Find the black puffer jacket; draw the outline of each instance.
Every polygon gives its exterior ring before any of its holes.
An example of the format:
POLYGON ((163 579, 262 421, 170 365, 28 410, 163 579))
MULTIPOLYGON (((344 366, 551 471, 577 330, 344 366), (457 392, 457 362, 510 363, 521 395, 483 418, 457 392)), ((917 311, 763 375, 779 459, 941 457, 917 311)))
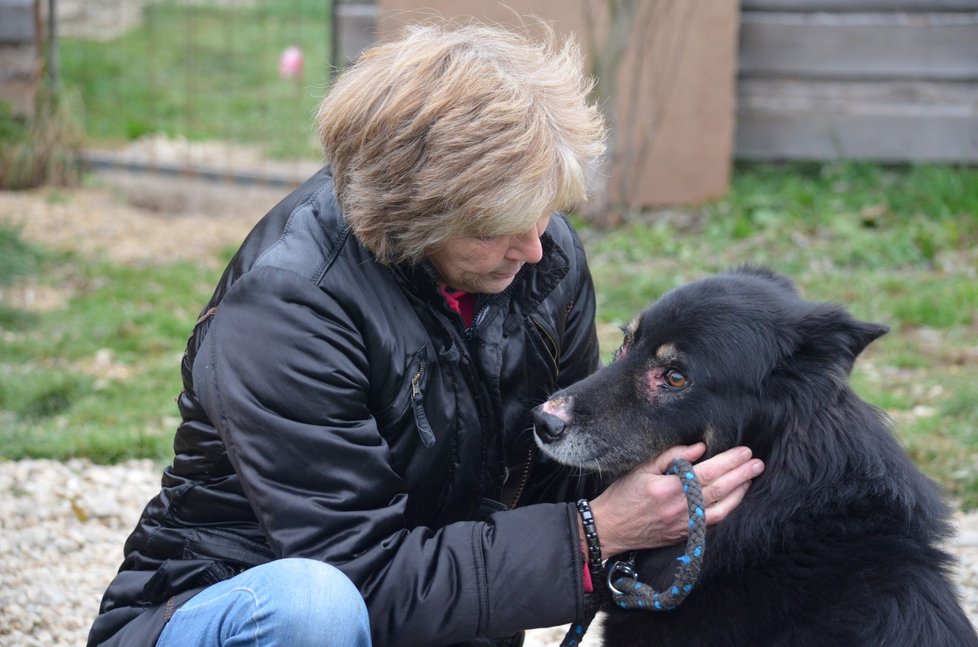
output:
POLYGON ((171 611, 203 587, 255 565, 288 556, 324 560, 340 568, 357 584, 368 605, 375 645, 485 644, 528 627, 567 623, 579 615, 583 601, 576 512, 570 501, 595 487, 551 463, 538 461, 531 438, 529 410, 554 390, 582 378, 598 367, 593 289, 580 243, 564 217, 554 217, 543 238, 544 260, 524 268, 507 291, 479 301, 475 325, 466 330, 424 269, 394 270, 381 265, 350 235, 334 196, 331 174, 325 168, 278 205, 256 226, 230 264, 190 338, 183 364, 184 389, 178 401, 183 420, 176 434, 174 463, 164 473, 161 493, 149 503, 125 547, 125 561, 105 595, 88 644, 153 645, 171 611))

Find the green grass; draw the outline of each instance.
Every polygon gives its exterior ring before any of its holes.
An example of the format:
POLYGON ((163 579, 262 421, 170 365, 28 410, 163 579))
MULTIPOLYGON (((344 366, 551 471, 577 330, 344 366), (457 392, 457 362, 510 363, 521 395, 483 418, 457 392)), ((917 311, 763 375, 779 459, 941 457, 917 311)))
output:
POLYGON ((36 275, 40 272, 42 265, 50 255, 44 250, 23 241, 18 228, 6 226, 0 228, 0 271, 0 286, 8 285, 19 278, 36 275))
MULTIPOLYGON (((19 229, 8 227, 0 227, 0 291, 15 281, 39 274, 49 255, 46 251, 26 243, 21 239, 19 229)), ((0 330, 30 326, 36 318, 32 314, 10 306, 0 299, 0 330)))
POLYGON ((220 139, 230 141, 268 144, 268 154, 281 157, 319 156, 310 120, 329 80, 330 3, 319 0, 266 1, 231 9, 166 2, 148 5, 139 24, 117 38, 105 41, 77 38, 60 38, 61 75, 67 87, 78 90, 84 105, 84 127, 90 143, 120 144, 144 135, 159 133, 196 140, 220 139), (305 62, 303 79, 282 79, 277 74, 278 55, 290 45, 301 46, 305 62))
MULTIPOLYGON (((183 343, 218 274, 189 263, 144 267, 130 267, 70 256, 49 259, 42 265, 34 265, 36 282, 51 289, 66 288, 73 294, 60 309, 42 313, 27 313, 3 319, 0 343, 0 455, 5 457, 40 456, 59 458, 82 455, 104 462, 143 456, 163 457, 170 451, 175 410, 174 399, 180 388, 179 366, 183 343)), ((22 245, 7 229, 0 228, 0 256, 6 257, 7 250, 22 245)))
MULTIPOLYGON (((617 327, 668 289, 690 280, 746 262, 763 263, 791 276, 808 298, 841 302, 858 317, 887 324, 893 330, 870 346, 853 371, 853 387, 867 400, 890 413, 903 445, 924 471, 943 485, 966 508, 978 508, 978 281, 978 169, 939 167, 890 168, 857 164, 738 166, 729 196, 696 209, 647 214, 617 231, 601 232, 581 227, 596 282, 602 351, 606 360, 621 338, 617 327)), ((88 456, 99 462, 141 456, 163 459, 170 453, 180 384, 179 365, 186 338, 220 271, 211 265, 185 263, 132 267, 38 249, 24 243, 16 230, 0 228, 0 287, 27 281, 54 288, 68 286, 71 296, 58 310, 26 312, 0 300, 0 456, 8 458, 88 456)))

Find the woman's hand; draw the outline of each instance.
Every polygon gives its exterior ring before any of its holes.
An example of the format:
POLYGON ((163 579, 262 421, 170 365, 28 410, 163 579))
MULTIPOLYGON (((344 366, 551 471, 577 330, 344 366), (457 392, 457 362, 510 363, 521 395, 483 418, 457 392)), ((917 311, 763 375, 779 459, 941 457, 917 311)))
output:
MULTIPOLYGON (((604 555, 609 556, 633 550, 654 548, 679 543, 686 539, 689 526, 687 502, 678 476, 664 474, 675 458, 681 457, 691 462, 702 456, 705 450, 703 442, 687 447, 674 447, 656 458, 636 467, 613 483, 600 495, 590 502, 604 555)), ((763 472, 764 464, 760 459, 752 459, 750 448, 735 447, 696 465, 694 470, 700 482, 708 526, 722 521, 742 500, 753 478, 763 472)), ((582 532, 582 546, 586 549, 582 532)))

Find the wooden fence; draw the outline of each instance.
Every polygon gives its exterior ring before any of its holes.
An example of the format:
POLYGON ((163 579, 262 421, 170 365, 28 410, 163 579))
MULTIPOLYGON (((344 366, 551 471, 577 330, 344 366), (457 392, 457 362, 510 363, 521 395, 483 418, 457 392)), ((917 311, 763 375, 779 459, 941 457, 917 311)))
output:
POLYGON ((739 52, 738 104, 735 156, 744 159, 807 159, 824 160, 860 158, 894 162, 915 161, 978 162, 978 0, 743 0, 739 52))

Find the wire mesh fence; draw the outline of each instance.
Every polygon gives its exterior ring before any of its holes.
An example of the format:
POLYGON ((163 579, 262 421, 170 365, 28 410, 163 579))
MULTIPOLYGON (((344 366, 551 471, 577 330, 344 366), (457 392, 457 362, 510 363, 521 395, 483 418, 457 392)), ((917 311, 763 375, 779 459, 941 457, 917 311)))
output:
POLYGON ((312 121, 317 104, 328 86, 332 71, 333 3, 328 0, 54 0, 60 79, 67 92, 75 96, 85 133, 85 160, 91 164, 184 175, 291 184, 301 180, 321 161, 312 121))

